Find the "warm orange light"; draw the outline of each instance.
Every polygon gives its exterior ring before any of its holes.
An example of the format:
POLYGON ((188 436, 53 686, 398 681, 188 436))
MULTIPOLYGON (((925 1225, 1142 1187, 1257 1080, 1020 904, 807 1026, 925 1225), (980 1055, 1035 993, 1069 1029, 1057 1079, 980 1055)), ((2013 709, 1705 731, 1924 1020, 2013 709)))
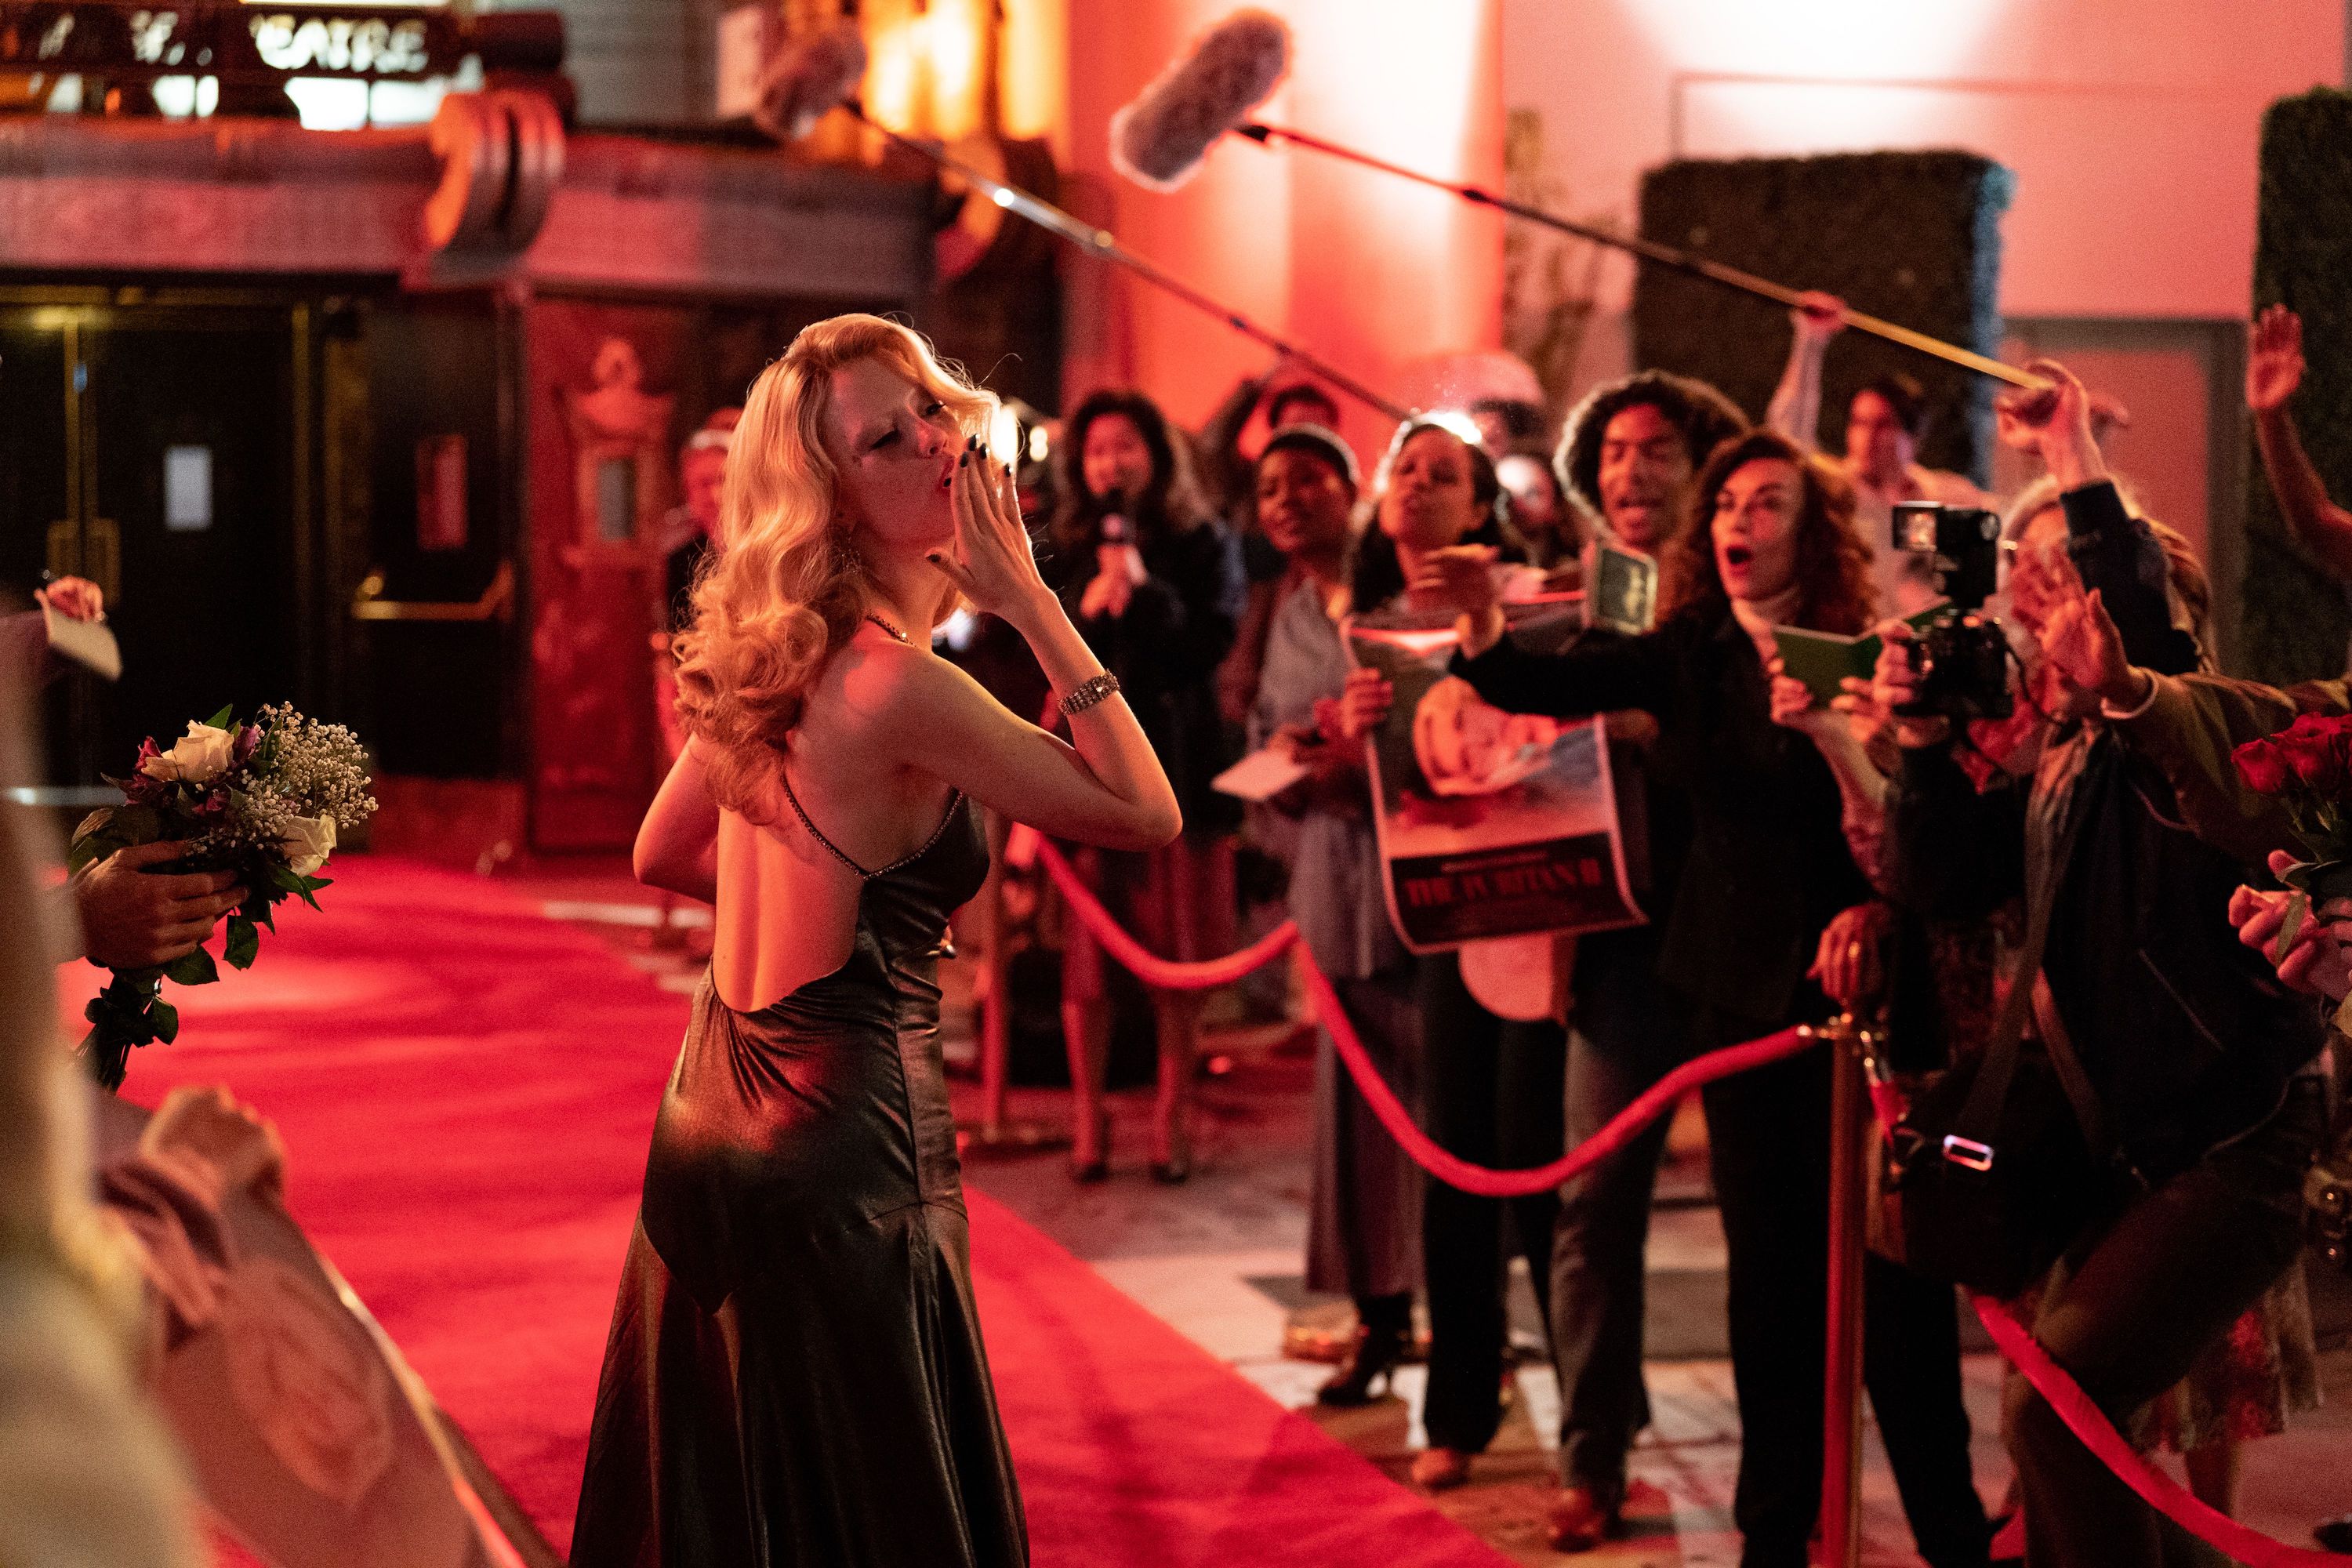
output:
POLYGON ((870 57, 863 100, 867 111, 881 123, 903 134, 954 141, 986 130, 987 61, 993 25, 988 0, 878 0, 866 7, 863 24, 870 57))
POLYGON ((1057 162, 1067 164, 1069 0, 1004 0, 998 35, 1001 64, 1001 114, 1003 134, 1015 139, 1050 138, 1057 162))

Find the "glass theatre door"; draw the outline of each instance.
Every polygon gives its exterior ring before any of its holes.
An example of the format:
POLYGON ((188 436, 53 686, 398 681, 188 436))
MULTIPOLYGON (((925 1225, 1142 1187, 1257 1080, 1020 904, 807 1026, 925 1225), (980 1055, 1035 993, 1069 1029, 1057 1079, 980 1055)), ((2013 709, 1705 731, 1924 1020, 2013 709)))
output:
POLYGON ((88 786, 127 767, 142 735, 167 738, 227 703, 244 716, 267 701, 301 699, 309 683, 310 531, 299 521, 309 509, 308 316, 303 308, 236 303, 126 304, 115 303, 0 305, 0 586, 19 599, 47 575, 79 574, 100 584, 124 665, 119 684, 68 671, 45 694, 47 769, 54 784, 88 786))

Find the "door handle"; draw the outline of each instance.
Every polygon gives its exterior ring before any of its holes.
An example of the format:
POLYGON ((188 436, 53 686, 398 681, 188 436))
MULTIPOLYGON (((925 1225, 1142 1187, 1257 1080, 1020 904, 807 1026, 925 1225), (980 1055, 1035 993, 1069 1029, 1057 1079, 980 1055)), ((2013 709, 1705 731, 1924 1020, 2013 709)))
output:
POLYGON ((372 568, 354 592, 349 611, 353 619, 366 621, 505 622, 510 618, 514 591, 514 577, 510 562, 502 560, 489 586, 474 601, 400 601, 383 598, 383 574, 381 568, 372 568))

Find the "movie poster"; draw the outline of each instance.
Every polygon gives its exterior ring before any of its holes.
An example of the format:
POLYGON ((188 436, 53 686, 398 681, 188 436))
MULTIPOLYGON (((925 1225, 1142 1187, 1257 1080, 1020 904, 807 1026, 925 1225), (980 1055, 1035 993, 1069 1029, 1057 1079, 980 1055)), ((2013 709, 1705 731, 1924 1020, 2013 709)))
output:
MULTIPOLYGON (((1387 721, 1369 738, 1378 832, 1391 918, 1408 949, 1424 953, 1487 939, 1597 931, 1643 923, 1630 888, 1600 719, 1570 721, 1503 712, 1480 700, 1467 682, 1444 673, 1455 644, 1451 613, 1440 618, 1395 608, 1351 619, 1345 631, 1353 661, 1388 676, 1396 693, 1387 721)), ((1582 625, 1581 595, 1554 595, 1505 607, 1521 645, 1538 650, 1563 645, 1582 625)))

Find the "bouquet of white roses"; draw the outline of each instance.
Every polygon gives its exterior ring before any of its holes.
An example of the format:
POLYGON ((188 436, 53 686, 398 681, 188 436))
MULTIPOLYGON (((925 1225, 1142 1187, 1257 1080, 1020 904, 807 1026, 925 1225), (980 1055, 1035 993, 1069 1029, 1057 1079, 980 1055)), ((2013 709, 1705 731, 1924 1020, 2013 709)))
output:
MULTIPOLYGON (((128 847, 168 840, 186 842, 188 851, 173 870, 230 870, 250 893, 226 921, 223 956, 234 968, 248 968, 257 953, 260 928, 274 929, 272 909, 289 895, 318 908, 315 894, 331 882, 318 876, 342 832, 356 828, 374 811, 363 749, 348 728, 317 722, 281 704, 263 708, 249 723, 238 725, 228 708, 198 723, 166 751, 147 739, 130 778, 108 780, 124 791, 124 804, 96 811, 80 824, 71 840, 68 868, 75 872, 128 847)), ((202 945, 165 967, 110 971, 113 978, 85 1011, 92 1028, 81 1047, 92 1077, 110 1089, 122 1082, 131 1047, 177 1037, 178 1011, 161 995, 163 979, 196 985, 218 980, 214 956, 202 945)))

